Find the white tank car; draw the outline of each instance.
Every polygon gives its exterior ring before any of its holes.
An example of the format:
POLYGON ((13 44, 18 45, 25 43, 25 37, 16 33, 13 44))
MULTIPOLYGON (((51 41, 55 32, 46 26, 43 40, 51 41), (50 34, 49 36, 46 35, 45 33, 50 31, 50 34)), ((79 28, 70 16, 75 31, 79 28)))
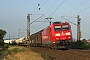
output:
POLYGON ((19 44, 23 44, 25 42, 26 38, 24 37, 22 38, 16 39, 16 43, 19 44))
POLYGON ((12 40, 4 40, 4 43, 8 43, 12 44, 12 40))

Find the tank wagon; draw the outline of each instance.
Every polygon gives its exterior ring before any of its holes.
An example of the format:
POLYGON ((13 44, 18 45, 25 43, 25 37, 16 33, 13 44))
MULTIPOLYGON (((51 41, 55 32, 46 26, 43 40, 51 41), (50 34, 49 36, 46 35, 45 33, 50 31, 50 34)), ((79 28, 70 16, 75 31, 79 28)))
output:
POLYGON ((38 32, 31 35, 31 42, 32 40, 31 45, 34 46, 47 46, 51 48, 57 48, 63 46, 61 47, 66 47, 70 45, 71 45, 72 41, 72 34, 71 27, 69 23, 70 22, 54 22, 46 28, 38 32))
POLYGON ((25 37, 17 39, 15 41, 17 45, 21 45, 25 43, 24 42, 26 41, 26 38, 25 37))

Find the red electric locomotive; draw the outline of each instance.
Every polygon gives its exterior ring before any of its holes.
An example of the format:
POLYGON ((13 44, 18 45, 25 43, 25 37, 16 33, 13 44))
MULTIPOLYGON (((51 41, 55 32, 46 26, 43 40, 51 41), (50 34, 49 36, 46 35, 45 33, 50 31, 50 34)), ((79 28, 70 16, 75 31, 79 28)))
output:
POLYGON ((50 45, 50 47, 53 46, 53 45, 58 47, 59 46, 67 46, 71 44, 72 42, 72 34, 71 27, 69 23, 70 22, 53 22, 52 24, 42 31, 42 44, 46 45, 50 45))

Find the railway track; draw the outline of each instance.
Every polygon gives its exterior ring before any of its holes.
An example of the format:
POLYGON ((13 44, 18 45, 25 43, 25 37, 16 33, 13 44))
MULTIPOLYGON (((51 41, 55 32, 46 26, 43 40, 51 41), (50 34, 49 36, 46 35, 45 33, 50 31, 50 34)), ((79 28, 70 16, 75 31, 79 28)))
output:
POLYGON ((90 50, 78 50, 74 49, 64 50, 59 50, 47 48, 33 47, 31 47, 31 49, 38 52, 39 53, 44 54, 52 58, 52 60, 90 60, 90 50))
POLYGON ((63 54, 68 55, 74 58, 72 58, 72 59, 76 60, 76 58, 78 58, 78 60, 90 60, 90 51, 81 50, 77 50, 71 49, 72 50, 62 51, 63 54), (73 57, 77 57, 75 58, 73 57))

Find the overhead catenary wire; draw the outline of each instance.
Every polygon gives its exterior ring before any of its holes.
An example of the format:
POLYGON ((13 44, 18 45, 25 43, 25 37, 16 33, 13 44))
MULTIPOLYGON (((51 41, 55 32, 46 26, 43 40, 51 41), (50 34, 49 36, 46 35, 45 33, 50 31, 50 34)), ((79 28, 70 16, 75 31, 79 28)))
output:
MULTIPOLYGON (((90 8, 90 6, 87 7, 81 11, 74 15, 73 16, 73 17, 81 13, 89 8, 90 8)), ((72 19, 70 18, 72 17, 68 18, 68 19, 72 19)))
POLYGON ((43 7, 48 0, 46 0, 41 7, 43 7))
MULTIPOLYGON (((77 25, 69 20, 69 19, 73 18, 69 16, 71 18, 65 19, 67 18, 63 18, 66 16, 65 15, 73 11, 77 8, 83 4, 87 2, 87 0, 86 0, 80 4, 73 9, 69 12, 65 14, 64 13, 64 17, 62 16, 60 16, 64 19, 75 25, 77 25)), ((78 13, 79 14, 80 13, 87 9, 86 7, 85 9, 78 13)), ((78 14, 76 14, 73 16, 75 19, 77 17, 74 17, 76 15, 78 14)))
POLYGON ((23 34, 21 33, 26 32, 26 29, 21 32, 18 34, 23 34))
POLYGON ((73 11, 83 4, 87 2, 87 0, 86 0, 80 4, 70 11, 65 14, 64 15, 64 16, 69 13, 73 11))
MULTIPOLYGON (((62 2, 54 11, 50 16, 54 14, 59 7, 63 4, 65 0, 62 1, 62 2)), ((45 15, 48 11, 46 13, 35 20, 30 24, 32 24, 33 23, 45 15)), ((72 11, 80 6, 86 2, 87 0, 84 1, 84 2, 79 5, 75 8, 70 11, 72 11)), ((78 14, 84 11, 90 7, 88 7, 86 8, 78 13, 78 14)), ((54 1, 53 5, 55 3, 54 1)), ((51 8, 50 6, 49 10, 51 8)), ((74 17, 76 15, 75 13, 74 17)), ((45 3, 42 5, 43 6, 45 3)), ((47 1, 48 0, 46 0, 46 1, 47 1)), ((70 18, 69 17, 69 19, 70 19, 70 18)))
MULTIPOLYGON (((51 5, 48 10, 44 13, 44 17, 46 13, 47 15, 47 13, 55 3, 57 0, 55 0, 51 5)), ((48 22, 46 21, 35 21, 38 22, 48 22)))
MULTIPOLYGON (((59 4, 59 5, 55 10, 50 16, 55 13, 56 10, 63 4, 65 0, 63 0, 61 4, 59 4)), ((45 15, 47 12, 45 14, 36 19, 32 22, 31 21, 31 25, 33 23, 45 15)), ((45 2, 41 7, 48 1, 46 0, 45 2)), ((54 1, 53 5, 55 3, 54 1)), ((51 8, 50 6, 49 10, 51 8)))
MULTIPOLYGON (((65 0, 62 0, 64 1, 60 4, 50 16, 55 13, 55 12, 62 4, 63 3, 64 3, 65 0)), ((85 0, 85 1, 72 10, 70 11, 72 11, 78 7, 80 6, 88 0, 85 0)), ((90 7, 90 6, 81 11, 76 14, 78 14, 84 11, 90 7)), ((41 16, 34 21, 32 22, 34 22, 44 16, 47 12, 42 16, 41 16)), ((50 6, 49 10, 51 8, 50 6)), ((76 15, 75 13, 74 17, 76 15)), ((69 20, 71 18, 70 16, 69 20)), ((43 6, 45 3, 42 5, 43 6)), ((48 0, 46 0, 46 1, 47 1, 48 0)), ((53 4, 54 4, 54 3, 53 2, 53 4)))
POLYGON ((90 18, 90 13, 89 15, 88 13, 89 16, 88 16, 85 18, 80 21, 84 21, 89 18, 90 18))
MULTIPOLYGON (((41 17, 43 17, 46 15, 44 14, 48 14, 47 13, 53 6, 57 0, 55 0, 51 5, 48 10, 43 14, 45 15, 41 17)), ((36 21, 38 20, 34 21, 34 22, 49 22, 47 21, 36 21)), ((39 25, 38 27, 40 27, 39 25)), ((44 20, 45 20, 45 19, 44 18, 44 20)), ((31 22, 31 24, 32 24, 32 23, 31 22)), ((43 24, 44 23, 42 23, 42 24, 43 24)))
POLYGON ((39 17, 29 24, 31 24, 35 22, 39 19, 45 15, 43 13, 43 15, 39 17))
POLYGON ((66 20, 75 25, 78 25, 74 23, 65 18, 61 16, 62 18, 66 20))
MULTIPOLYGON (((73 11, 83 4, 87 2, 87 0, 86 0, 80 4, 73 9, 69 12, 65 14, 64 15, 64 16, 69 13, 73 11)), ((88 8, 85 8, 85 9, 81 11, 74 15, 72 16, 75 18, 74 16, 82 12, 88 8)), ((70 22, 70 23, 74 23, 70 21, 69 19, 73 18, 71 17, 67 19, 63 18, 66 20, 70 22)), ((74 25, 75 25, 76 24, 74 24, 74 25)))
POLYGON ((50 10, 57 0, 55 0, 53 3, 46 12, 45 14, 50 10))
MULTIPOLYGON (((43 13, 42 16, 39 17, 29 24, 31 24, 35 22, 39 19, 45 15, 43 13)), ((48 0, 46 0, 42 6, 40 7, 43 7, 48 0)), ((35 15, 37 13, 36 11, 35 15)))
POLYGON ((65 1, 66 0, 63 0, 59 5, 53 12, 50 16, 52 16, 58 9, 65 1))
MULTIPOLYGON (((82 12, 86 10, 90 7, 86 6, 85 5, 85 9, 80 10, 77 14, 75 13, 76 14, 72 16, 74 16, 81 13, 84 13, 82 12)), ((70 11, 71 13, 72 12, 83 4, 88 0, 85 0, 84 2, 76 7, 70 11)), ((88 16, 87 15, 86 19, 83 19, 80 21, 88 19, 90 17, 88 16)), ((66 19, 64 20, 68 20, 70 19, 66 19)), ((70 22, 72 23, 71 20, 70 22)), ((70 18, 72 18, 71 16, 70 18)), ((75 23, 74 25, 76 25, 75 23)), ((47 13, 47 12, 46 11, 46 13, 47 13)), ((68 13, 69 13, 70 12, 68 12, 68 13)), ((39 26, 40 26, 40 25, 39 24, 39 26)))
POLYGON ((87 7, 81 11, 74 15, 74 16, 81 13, 89 8, 90 8, 90 6, 87 7))
MULTIPOLYGON (((45 4, 48 0, 46 0, 42 5, 40 4, 41 5, 40 9, 41 11, 41 9, 45 4)), ((39 10, 39 9, 34 13, 35 15, 39 10)), ((37 5, 37 7, 38 7, 38 6, 37 5)))
MULTIPOLYGON (((55 3, 57 0, 55 0, 51 5, 47 11, 46 11, 42 17, 46 14, 47 14, 47 13, 55 3)), ((37 22, 39 22, 38 20, 37 22)), ((44 22, 46 22, 45 20, 44 22)), ((41 21, 40 20, 40 22, 41 22, 41 21)), ((42 20, 42 22, 43 22, 43 21, 42 20)))
MULTIPOLYGON (((38 4, 33 11, 31 12, 33 12, 38 8, 38 4)), ((39 4, 41 4, 43 0, 41 0, 39 4)))
MULTIPOLYGON (((63 4, 65 0, 64 0, 60 3, 62 4, 59 4, 59 5, 52 14, 54 14, 59 7, 63 4)), ((34 23, 35 22, 46 14, 48 11, 46 13, 35 20, 31 23, 30 24, 34 23)), ((48 9, 49 10, 52 6, 48 9)), ((53 5, 55 3, 54 1, 53 5)), ((51 16, 51 15, 50 14, 50 16, 51 16)))
MULTIPOLYGON (((90 8, 90 6, 89 6, 84 9, 78 12, 77 14, 73 15, 73 17, 77 15, 90 8)), ((73 18, 71 17, 69 18, 67 19, 69 19, 73 18)))

